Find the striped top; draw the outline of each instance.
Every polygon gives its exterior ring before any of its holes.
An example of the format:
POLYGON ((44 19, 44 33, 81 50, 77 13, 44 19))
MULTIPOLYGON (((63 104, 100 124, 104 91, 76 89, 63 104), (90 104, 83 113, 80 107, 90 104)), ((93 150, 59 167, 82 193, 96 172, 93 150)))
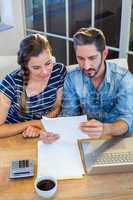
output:
POLYGON ((57 90, 63 86, 66 73, 66 69, 64 65, 57 62, 54 66, 46 88, 40 93, 37 95, 29 97, 27 97, 27 100, 26 105, 27 109, 25 113, 21 113, 20 110, 20 97, 22 93, 23 87, 22 69, 18 69, 7 75, 2 81, 0 85, 0 92, 1 92, 5 95, 11 100, 11 104, 6 121, 6 123, 12 123, 23 122, 28 120, 37 119, 41 119, 43 115, 44 115, 53 108, 56 98, 56 94, 57 90))

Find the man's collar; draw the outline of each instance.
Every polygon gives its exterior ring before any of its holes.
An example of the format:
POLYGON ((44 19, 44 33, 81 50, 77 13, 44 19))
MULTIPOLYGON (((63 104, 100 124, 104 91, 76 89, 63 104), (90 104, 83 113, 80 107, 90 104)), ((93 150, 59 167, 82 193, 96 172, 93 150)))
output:
POLYGON ((108 84, 109 82, 110 84, 111 80, 110 75, 111 69, 108 62, 105 61, 105 64, 106 70, 105 78, 108 84))

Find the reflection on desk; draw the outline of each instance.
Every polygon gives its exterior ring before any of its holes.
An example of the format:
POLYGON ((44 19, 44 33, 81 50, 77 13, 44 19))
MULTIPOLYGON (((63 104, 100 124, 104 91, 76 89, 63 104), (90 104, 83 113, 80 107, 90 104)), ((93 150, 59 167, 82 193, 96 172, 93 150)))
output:
MULTIPOLYGON (((99 175, 90 176, 86 176, 82 179, 58 181, 58 191, 56 195, 53 199, 56 200, 126 200, 124 199, 133 200, 133 186, 132 182, 133 178, 133 173, 123 173, 119 174, 99 175)), ((20 135, 16 136, 2 139, 0 139, 0 158, 1 156, 0 163, 0 200, 40 200, 34 190, 34 183, 35 177, 16 180, 9 180, 9 173, 10 161, 18 159, 33 159, 35 162, 35 175, 36 177, 37 161, 37 143, 38 139, 25 139, 20 135)))

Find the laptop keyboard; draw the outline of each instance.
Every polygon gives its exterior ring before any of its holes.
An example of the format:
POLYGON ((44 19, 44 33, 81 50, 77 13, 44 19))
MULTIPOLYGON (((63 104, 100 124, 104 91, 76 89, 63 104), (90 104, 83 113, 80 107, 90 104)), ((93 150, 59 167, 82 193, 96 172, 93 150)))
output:
POLYGON ((107 164, 113 164, 113 163, 117 164, 120 163, 120 164, 124 163, 122 164, 127 163, 133 163, 133 152, 120 152, 118 153, 103 153, 95 162, 96 165, 107 164))

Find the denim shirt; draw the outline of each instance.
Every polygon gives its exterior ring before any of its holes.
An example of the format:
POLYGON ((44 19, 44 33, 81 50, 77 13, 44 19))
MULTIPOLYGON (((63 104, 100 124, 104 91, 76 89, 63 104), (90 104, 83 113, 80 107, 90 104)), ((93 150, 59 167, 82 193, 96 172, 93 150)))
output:
POLYGON ((129 132, 133 131, 133 76, 128 70, 121 67, 113 63, 106 62, 106 73, 104 79, 97 90, 95 88, 91 79, 82 71, 80 69, 78 65, 73 69, 70 70, 67 74, 64 85, 64 97, 61 114, 64 116, 71 116, 83 114, 87 114, 88 118, 90 119, 94 118, 102 122, 109 123, 113 122, 116 120, 121 119, 128 123, 129 128, 129 132))

